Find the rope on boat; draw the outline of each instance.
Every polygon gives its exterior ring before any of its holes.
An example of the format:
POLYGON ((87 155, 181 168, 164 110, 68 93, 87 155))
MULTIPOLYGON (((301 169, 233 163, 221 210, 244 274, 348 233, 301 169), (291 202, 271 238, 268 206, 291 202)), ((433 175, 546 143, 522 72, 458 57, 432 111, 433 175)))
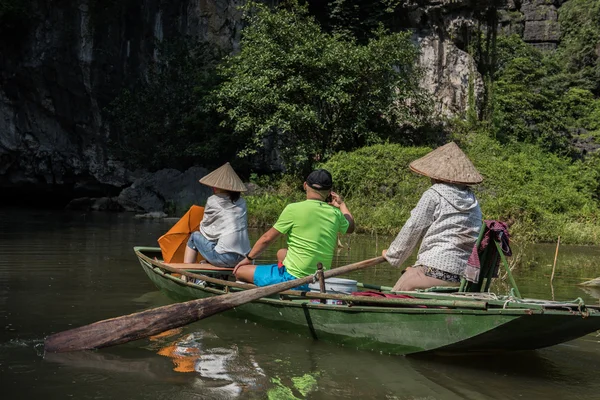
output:
POLYGON ((583 318, 589 316, 590 311, 586 306, 584 300, 580 297, 577 298, 571 301, 562 302, 534 299, 530 299, 517 297, 512 289, 511 290, 508 296, 500 296, 491 292, 463 292, 455 293, 452 295, 466 297, 476 300, 495 300, 503 303, 502 309, 506 309, 509 308, 511 303, 524 304, 530 304, 550 308, 563 308, 572 312, 574 307, 576 307, 578 312, 582 315, 583 318))
POLYGON ((533 304, 544 307, 549 308, 564 309, 573 313, 575 313, 572 307, 577 307, 578 313, 584 318, 589 317, 590 313, 589 309, 586 306, 584 300, 580 297, 579 297, 571 301, 561 302, 532 299, 514 299, 515 302, 523 304, 533 304))
POLYGON ((319 278, 318 279, 318 275, 319 271, 317 270, 318 271, 314 273, 312 277, 313 278, 312 281, 313 284, 317 282, 319 278))
MULTIPOLYGON (((453 296, 458 296, 469 297, 473 299, 488 300, 501 300, 495 293, 489 292, 455 292, 457 293, 452 293, 453 296)), ((501 297, 504 298, 504 296, 501 297)))

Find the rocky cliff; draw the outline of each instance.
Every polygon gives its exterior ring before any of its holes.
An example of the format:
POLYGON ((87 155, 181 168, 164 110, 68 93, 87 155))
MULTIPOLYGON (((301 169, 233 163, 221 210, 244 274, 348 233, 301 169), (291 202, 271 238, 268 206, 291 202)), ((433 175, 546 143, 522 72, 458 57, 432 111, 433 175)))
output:
POLYGON ((555 49, 560 39, 560 27, 558 21, 558 12, 560 7, 566 0, 508 0, 499 13, 499 24, 500 30, 504 33, 515 33, 520 35, 527 42, 537 47, 548 50, 555 49))
MULTIPOLYGON (((122 89, 147 76, 149 63, 158 56, 156 43, 183 34, 204 41, 209 41, 228 51, 235 51, 241 32, 240 12, 236 7, 244 0, 125 0, 121 1, 75 0, 68 1, 28 0, 21 24, 0 28, 0 184, 3 200, 25 198, 36 202, 54 199, 61 203, 75 197, 90 196, 114 196, 143 176, 141 172, 128 171, 110 154, 107 145, 112 129, 106 121, 105 108, 122 89)), ((560 36, 556 17, 561 0, 484 1, 466 0, 407 0, 409 10, 407 27, 412 29, 423 50, 421 60, 428 72, 423 84, 436 96, 439 112, 449 115, 462 114, 469 107, 476 107, 483 94, 483 83, 471 57, 465 50, 465 38, 481 27, 481 16, 489 9, 499 7, 498 30, 522 34, 526 40, 546 48, 555 47, 560 36)))
POLYGON ((42 199, 24 195, 51 194, 61 202, 76 196, 115 195, 122 188, 132 183, 140 175, 124 169, 120 162, 112 158, 107 148, 110 130, 105 117, 105 108, 121 90, 146 76, 148 65, 157 54, 157 43, 167 38, 183 34, 230 49, 235 48, 240 32, 240 19, 237 0, 177 0, 168 2, 133 0, 116 1, 80 0, 66 1, 30 0, 23 23, 10 29, 5 29, 0 37, 0 152, 0 183, 3 198, 31 199, 36 202, 42 199))

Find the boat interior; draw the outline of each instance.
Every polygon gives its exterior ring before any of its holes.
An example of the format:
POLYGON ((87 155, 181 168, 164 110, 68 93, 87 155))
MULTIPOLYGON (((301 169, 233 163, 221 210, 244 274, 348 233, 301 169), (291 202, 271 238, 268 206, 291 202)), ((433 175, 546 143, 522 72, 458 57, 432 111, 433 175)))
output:
MULTIPOLYGON (((499 247, 493 246, 501 263, 495 264, 485 260, 495 259, 487 254, 481 254, 481 278, 478 284, 463 281, 460 287, 438 287, 408 292, 392 292, 392 287, 353 281, 356 285, 356 291, 338 291, 334 285, 333 290, 320 291, 318 281, 311 287, 311 291, 287 290, 271 296, 272 299, 299 302, 319 303, 330 306, 361 306, 415 308, 430 309, 441 308, 477 310, 501 310, 528 313, 567 312, 585 316, 590 314, 600 315, 600 307, 587 305, 580 298, 567 302, 522 298, 515 283, 506 259, 497 254, 499 247), (498 295, 488 291, 500 264, 505 271, 504 278, 511 285, 508 295, 498 295)), ((179 281, 183 284, 210 292, 215 295, 223 294, 256 288, 253 284, 237 281, 230 268, 219 267, 206 263, 195 263, 191 264, 163 262, 160 248, 138 247, 136 252, 140 261, 144 261, 156 271, 166 277, 179 281)))

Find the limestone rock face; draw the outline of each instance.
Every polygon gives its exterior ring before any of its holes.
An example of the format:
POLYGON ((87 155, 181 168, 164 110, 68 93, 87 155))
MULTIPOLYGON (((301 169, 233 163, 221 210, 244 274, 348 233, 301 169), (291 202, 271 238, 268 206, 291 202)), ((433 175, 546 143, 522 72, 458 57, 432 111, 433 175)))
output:
POLYGON ((423 86, 436 98, 435 106, 437 112, 446 116, 462 115, 470 108, 478 109, 481 103, 483 94, 483 81, 480 74, 477 70, 473 59, 469 54, 459 48, 450 41, 432 35, 418 38, 421 49, 420 63, 425 69, 425 76, 422 82, 423 86))
POLYGON ((15 195, 40 188, 65 191, 65 197, 99 197, 116 194, 138 177, 110 154, 107 144, 111 130, 106 121, 106 108, 112 99, 126 87, 147 77, 149 64, 158 56, 157 43, 182 34, 201 40, 208 40, 230 51, 237 46, 241 30, 240 11, 236 8, 243 0, 177 0, 165 2, 159 0, 112 2, 85 0, 58 2, 47 0, 31 0, 28 19, 22 27, 0 33, 0 154, 0 188, 10 188, 15 195))
POLYGON ((523 0, 519 10, 523 15, 524 23, 523 40, 543 49, 552 49, 556 48, 560 39, 560 27, 558 21, 558 9, 563 2, 552 0, 523 0))
MULTIPOLYGON (((238 49, 242 25, 238 7, 246 0, 129 0, 125 1, 75 0, 59 2, 48 0, 29 0, 26 20, 12 30, 0 25, 0 188, 5 199, 11 193, 18 201, 26 194, 59 193, 65 204, 73 198, 114 198, 124 189, 130 187, 119 197, 121 206, 136 211, 157 211, 171 200, 163 190, 147 181, 143 171, 129 171, 108 148, 111 131, 105 109, 123 89, 148 78, 149 66, 160 57, 158 43, 183 34, 201 41, 208 41, 232 53, 238 49)), ((564 0, 506 0, 502 2, 487 0, 405 0, 406 12, 397 27, 412 30, 422 50, 421 65, 427 70, 422 84, 435 96, 437 112, 446 115, 462 116, 471 107, 479 108, 483 91, 482 79, 474 67, 473 59, 466 51, 469 41, 486 21, 479 20, 488 6, 498 6, 498 31, 521 34, 525 40, 543 48, 555 48, 560 37, 556 15, 564 0)), ((180 172, 163 172, 161 181, 177 180, 180 172)), ((277 150, 273 147, 270 157, 276 161, 277 150)), ((189 195, 188 200, 202 198, 189 195)), ((98 208, 111 208, 102 203, 98 208)), ((278 2, 263 0, 269 5, 278 2)))
POLYGON ((527 41, 537 43, 544 43, 544 42, 555 45, 558 41, 560 37, 560 28, 557 21, 550 21, 545 20, 541 21, 526 21, 524 33, 524 37, 527 41))
POLYGON ((174 169, 164 169, 140 178, 120 193, 117 200, 120 206, 128 211, 141 212, 155 212, 167 210, 175 215, 179 215, 188 210, 191 205, 203 205, 212 193, 212 189, 199 183, 199 179, 209 173, 205 168, 193 167, 182 173, 174 169))
POLYGON ((521 7, 521 11, 524 15, 526 22, 533 21, 556 21, 558 17, 557 9, 555 5, 551 3, 549 4, 543 1, 524 1, 521 7))

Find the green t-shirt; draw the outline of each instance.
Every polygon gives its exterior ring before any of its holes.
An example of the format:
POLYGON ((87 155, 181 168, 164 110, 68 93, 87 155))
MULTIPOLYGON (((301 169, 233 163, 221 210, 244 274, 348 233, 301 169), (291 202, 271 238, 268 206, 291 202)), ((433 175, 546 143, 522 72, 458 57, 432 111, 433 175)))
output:
POLYGON ((287 271, 296 278, 304 277, 315 273, 318 261, 323 264, 324 269, 330 269, 335 247, 337 243, 337 232, 345 234, 350 224, 339 209, 319 200, 306 200, 306 201, 290 204, 284 209, 274 226, 277 231, 288 236, 288 251, 284 263, 287 271))

